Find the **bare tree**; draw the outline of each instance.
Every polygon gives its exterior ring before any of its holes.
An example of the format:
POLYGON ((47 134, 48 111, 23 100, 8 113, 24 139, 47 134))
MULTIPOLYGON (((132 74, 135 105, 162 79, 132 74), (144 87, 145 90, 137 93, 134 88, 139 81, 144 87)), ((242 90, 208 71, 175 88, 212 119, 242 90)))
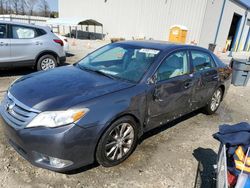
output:
POLYGON ((20 4, 20 0, 13 0, 11 1, 14 13, 17 14, 19 13, 20 4))
POLYGON ((26 1, 27 3, 27 7, 29 14, 30 15, 34 15, 35 10, 34 12, 34 10, 38 2, 37 0, 28 0, 26 1))
POLYGON ((48 3, 47 0, 40 0, 39 7, 40 11, 42 12, 42 16, 49 17, 50 13, 50 8, 48 3))
POLYGON ((27 4, 26 0, 20 0, 20 11, 22 15, 25 15, 26 14, 27 4))
POLYGON ((0 14, 4 14, 5 13, 4 6, 4 0, 0 0, 0 14))
POLYGON ((12 9, 11 2, 9 0, 5 0, 5 13, 10 14, 12 13, 12 9))

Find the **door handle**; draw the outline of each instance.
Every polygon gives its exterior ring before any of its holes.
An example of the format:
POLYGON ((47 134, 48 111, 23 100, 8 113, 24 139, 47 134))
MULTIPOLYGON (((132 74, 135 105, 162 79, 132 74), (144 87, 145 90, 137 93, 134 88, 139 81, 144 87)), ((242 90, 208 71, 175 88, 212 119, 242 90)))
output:
POLYGON ((0 42, 0 46, 8 46, 8 43, 0 42))
POLYGON ((157 102, 161 102, 164 100, 162 99, 161 99, 159 91, 156 89, 155 88, 153 95, 153 100, 157 102))
POLYGON ((193 82, 191 81, 186 81, 184 84, 184 88, 187 89, 193 86, 193 82))
POLYGON ((34 43, 37 45, 42 45, 43 43, 38 41, 34 43))
POLYGON ((212 78, 214 79, 218 79, 220 77, 217 75, 212 78))
POLYGON ((184 83, 184 88, 187 89, 191 87, 192 87, 193 83, 191 82, 188 82, 184 83))

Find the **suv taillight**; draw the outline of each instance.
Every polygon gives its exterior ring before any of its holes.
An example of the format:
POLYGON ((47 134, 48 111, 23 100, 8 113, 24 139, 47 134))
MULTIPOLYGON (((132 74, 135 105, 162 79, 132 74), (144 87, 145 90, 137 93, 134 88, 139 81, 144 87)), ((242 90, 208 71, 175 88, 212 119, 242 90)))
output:
POLYGON ((52 40, 56 43, 61 44, 59 45, 64 46, 64 44, 62 40, 58 39, 56 39, 52 40))

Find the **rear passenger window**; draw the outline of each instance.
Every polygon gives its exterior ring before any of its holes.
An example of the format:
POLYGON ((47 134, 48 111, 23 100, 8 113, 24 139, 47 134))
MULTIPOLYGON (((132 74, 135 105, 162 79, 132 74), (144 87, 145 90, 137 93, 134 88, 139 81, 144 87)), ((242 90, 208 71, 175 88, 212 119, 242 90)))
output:
POLYGON ((36 33, 35 29, 27 27, 19 26, 12 26, 12 35, 14 39, 31 39, 36 37, 36 33))
POLYGON ((171 55, 162 63, 157 72, 157 77, 158 81, 162 81, 179 76, 184 75, 189 73, 189 66, 188 55, 186 51, 180 51, 182 52, 178 52, 171 55))
POLYGON ((6 38, 7 38, 7 26, 4 24, 0 24, 0 39, 3 38, 1 39, 6 38))
POLYGON ((211 56, 207 53, 198 51, 191 51, 192 59, 193 64, 195 72, 196 71, 200 71, 208 69, 213 68, 215 65, 212 59, 211 60, 211 56))

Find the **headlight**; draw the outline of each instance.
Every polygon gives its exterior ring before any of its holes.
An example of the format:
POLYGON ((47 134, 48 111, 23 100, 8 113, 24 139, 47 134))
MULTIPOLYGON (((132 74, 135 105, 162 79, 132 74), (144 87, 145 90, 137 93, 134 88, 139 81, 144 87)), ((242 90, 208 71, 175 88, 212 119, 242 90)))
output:
POLYGON ((81 118, 84 117, 89 110, 90 109, 85 108, 83 109, 72 110, 62 111, 51 111, 43 112, 38 115, 28 124, 27 128, 34 127, 44 126, 45 127, 49 127, 51 128, 65 125, 73 123, 77 121, 81 118))

